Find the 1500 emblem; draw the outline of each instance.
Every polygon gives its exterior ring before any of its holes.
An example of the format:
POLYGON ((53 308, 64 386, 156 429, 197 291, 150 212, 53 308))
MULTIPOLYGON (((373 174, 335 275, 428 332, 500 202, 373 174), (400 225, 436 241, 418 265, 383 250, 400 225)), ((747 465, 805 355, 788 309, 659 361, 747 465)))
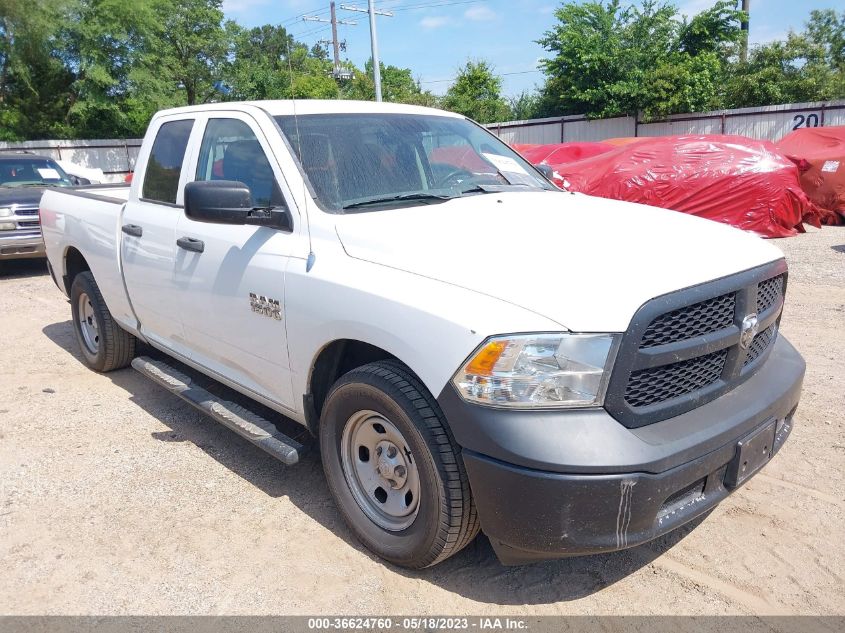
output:
POLYGON ((249 293, 251 311, 278 320, 282 319, 280 303, 278 300, 266 297, 262 295, 258 295, 254 293, 249 293))

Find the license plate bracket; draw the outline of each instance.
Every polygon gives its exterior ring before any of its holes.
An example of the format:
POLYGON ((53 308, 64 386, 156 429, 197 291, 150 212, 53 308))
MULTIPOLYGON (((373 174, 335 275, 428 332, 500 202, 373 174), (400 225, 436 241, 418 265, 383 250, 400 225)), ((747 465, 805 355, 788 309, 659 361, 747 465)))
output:
POLYGON ((740 486, 766 464, 770 460, 775 438, 776 420, 772 420, 762 427, 754 431, 737 442, 735 455, 728 465, 724 481, 726 487, 733 488, 740 486))

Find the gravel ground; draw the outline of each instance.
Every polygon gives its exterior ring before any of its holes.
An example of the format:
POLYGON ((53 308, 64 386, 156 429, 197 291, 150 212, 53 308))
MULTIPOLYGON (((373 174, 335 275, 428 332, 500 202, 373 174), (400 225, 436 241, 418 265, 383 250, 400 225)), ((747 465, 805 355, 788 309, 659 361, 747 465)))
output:
POLYGON ((456 557, 429 571, 410 572, 391 567, 370 556, 350 535, 330 500, 318 458, 311 456, 292 469, 283 466, 129 369, 102 376, 82 366, 71 328, 69 306, 43 271, 43 261, 0 264, 0 614, 535 614, 845 614, 845 477, 845 435, 841 413, 845 402, 845 228, 828 228, 778 242, 790 261, 791 275, 782 330, 806 357, 808 372, 792 438, 766 469, 704 519, 652 543, 625 552, 511 568, 500 566, 484 536, 456 557))

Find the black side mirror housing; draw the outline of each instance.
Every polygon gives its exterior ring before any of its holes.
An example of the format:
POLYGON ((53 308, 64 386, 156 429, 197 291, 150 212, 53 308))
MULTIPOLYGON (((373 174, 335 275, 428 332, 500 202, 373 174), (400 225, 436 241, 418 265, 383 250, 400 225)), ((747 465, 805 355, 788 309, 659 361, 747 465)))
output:
POLYGON ((536 164, 535 167, 545 178, 551 182, 553 179, 554 173, 554 169, 550 165, 544 164, 536 164))
POLYGON ((196 181, 186 184, 184 192, 184 206, 186 216, 196 221, 221 224, 264 226, 288 231, 292 230, 292 216, 287 208, 253 208, 251 189, 246 184, 236 181, 216 180, 214 181, 196 181))

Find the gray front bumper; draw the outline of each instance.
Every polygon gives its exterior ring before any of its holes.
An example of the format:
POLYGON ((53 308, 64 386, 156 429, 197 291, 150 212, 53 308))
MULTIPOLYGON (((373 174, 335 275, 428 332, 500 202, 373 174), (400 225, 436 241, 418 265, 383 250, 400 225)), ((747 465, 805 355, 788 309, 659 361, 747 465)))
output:
POLYGON ((677 527, 708 511, 732 491, 724 475, 737 450, 737 442, 774 419, 780 421, 772 455, 783 445, 792 427, 792 416, 798 404, 805 368, 804 360, 784 337, 780 335, 764 365, 750 379, 727 394, 682 415, 635 429, 626 428, 601 409, 574 411, 509 411, 466 404, 449 385, 438 399, 462 451, 481 524, 503 562, 511 563, 620 549, 648 541, 677 527))
POLYGON ((45 257, 46 255, 43 238, 39 235, 34 237, 19 237, 11 235, 7 236, 0 234, 0 260, 11 259, 17 259, 35 257, 45 257))

